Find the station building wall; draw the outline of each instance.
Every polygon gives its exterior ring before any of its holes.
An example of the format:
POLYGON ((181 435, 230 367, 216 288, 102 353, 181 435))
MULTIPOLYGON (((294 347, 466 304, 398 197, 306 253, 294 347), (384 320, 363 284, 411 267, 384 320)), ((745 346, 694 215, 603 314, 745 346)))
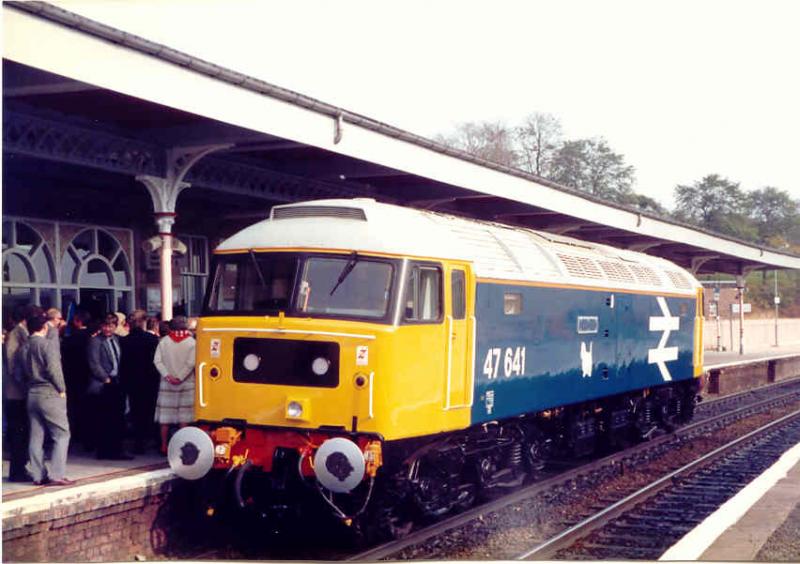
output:
MULTIPOLYGON (((19 160, 3 154, 2 262, 2 321, 6 327, 15 304, 28 303, 60 308, 65 316, 72 302, 96 316, 109 311, 129 312, 135 308, 145 309, 152 314, 160 312, 160 265, 157 251, 148 253, 143 244, 157 234, 150 199, 144 187, 131 178, 95 173, 71 166, 19 160)), ((173 232, 186 247, 187 253, 173 256, 174 311, 192 316, 199 314, 207 278, 210 252, 214 245, 239 225, 224 226, 213 207, 195 197, 178 204, 179 215, 173 232)))

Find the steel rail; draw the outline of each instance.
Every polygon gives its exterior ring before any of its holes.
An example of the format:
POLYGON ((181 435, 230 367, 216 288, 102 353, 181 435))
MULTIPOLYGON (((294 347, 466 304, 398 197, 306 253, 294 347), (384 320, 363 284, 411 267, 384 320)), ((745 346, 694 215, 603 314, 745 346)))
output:
POLYGON ((650 498, 672 484, 674 480, 699 469, 717 460, 743 444, 791 421, 800 418, 800 410, 797 410, 728 443, 666 475, 620 500, 603 510, 576 524, 557 535, 516 557, 515 560, 524 560, 534 557, 538 560, 551 559, 560 550, 571 546, 574 542, 618 517, 646 499, 650 498))
POLYGON ((785 387, 790 387, 794 385, 800 384, 800 376, 785 379, 775 382, 729 394, 709 399, 704 399, 697 405, 695 413, 699 410, 706 410, 709 406, 714 407, 720 404, 731 403, 747 397, 757 395, 761 393, 785 387))
POLYGON ((766 409, 778 402, 800 397, 800 389, 791 392, 763 400, 699 421, 693 422, 674 431, 627 449, 612 454, 595 461, 579 466, 526 486, 515 492, 472 508, 412 533, 405 537, 391 541, 346 558, 345 561, 375 561, 384 559, 414 545, 421 543, 461 526, 475 519, 480 515, 499 510, 534 496, 547 490, 591 472, 596 469, 623 462, 629 458, 656 448, 677 438, 694 433, 705 426, 712 426, 738 416, 744 416, 749 412, 766 409))

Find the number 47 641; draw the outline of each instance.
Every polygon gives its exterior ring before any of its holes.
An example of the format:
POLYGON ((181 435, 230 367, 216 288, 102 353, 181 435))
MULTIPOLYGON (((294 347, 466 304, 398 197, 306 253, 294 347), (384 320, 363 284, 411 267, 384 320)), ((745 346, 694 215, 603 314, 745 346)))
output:
POLYGON ((514 375, 523 375, 525 371, 526 351, 526 347, 508 347, 504 348, 499 347, 488 349, 483 365, 483 374, 489 379, 496 379, 500 371, 501 358, 503 375, 508 378, 514 375))

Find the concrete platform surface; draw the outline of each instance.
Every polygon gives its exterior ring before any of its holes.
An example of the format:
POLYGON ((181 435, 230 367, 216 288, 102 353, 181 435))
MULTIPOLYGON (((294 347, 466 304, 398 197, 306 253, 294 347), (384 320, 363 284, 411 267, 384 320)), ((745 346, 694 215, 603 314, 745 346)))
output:
MULTIPOLYGON (((94 481, 110 479, 144 471, 153 470, 167 467, 166 458, 159 453, 153 452, 135 456, 133 460, 123 461, 99 460, 92 455, 84 453, 79 447, 71 450, 67 460, 67 477, 77 481, 76 486, 86 484, 94 481)), ((65 489, 69 487, 36 486, 31 483, 12 483, 7 480, 8 472, 8 462, 3 460, 2 501, 7 501, 60 489, 65 489)))
POLYGON ((767 350, 763 350, 755 352, 747 352, 743 355, 739 355, 738 352, 726 352, 704 351, 704 368, 707 370, 733 364, 739 364, 745 362, 751 362, 761 360, 767 360, 789 356, 800 355, 800 344, 796 344, 778 347, 773 347, 767 350))

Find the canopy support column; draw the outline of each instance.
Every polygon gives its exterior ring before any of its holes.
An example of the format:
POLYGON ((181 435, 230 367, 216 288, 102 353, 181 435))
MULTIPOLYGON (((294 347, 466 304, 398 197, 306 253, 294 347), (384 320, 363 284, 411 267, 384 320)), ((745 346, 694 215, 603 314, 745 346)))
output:
POLYGON ((178 195, 192 184, 184 181, 186 174, 199 160, 210 153, 231 147, 231 144, 221 144, 195 147, 181 147, 168 150, 166 162, 166 178, 149 175, 140 175, 135 178, 144 184, 153 202, 155 221, 158 227, 158 233, 161 238, 160 259, 161 310, 162 321, 172 319, 173 314, 172 247, 172 228, 175 222, 178 195))

